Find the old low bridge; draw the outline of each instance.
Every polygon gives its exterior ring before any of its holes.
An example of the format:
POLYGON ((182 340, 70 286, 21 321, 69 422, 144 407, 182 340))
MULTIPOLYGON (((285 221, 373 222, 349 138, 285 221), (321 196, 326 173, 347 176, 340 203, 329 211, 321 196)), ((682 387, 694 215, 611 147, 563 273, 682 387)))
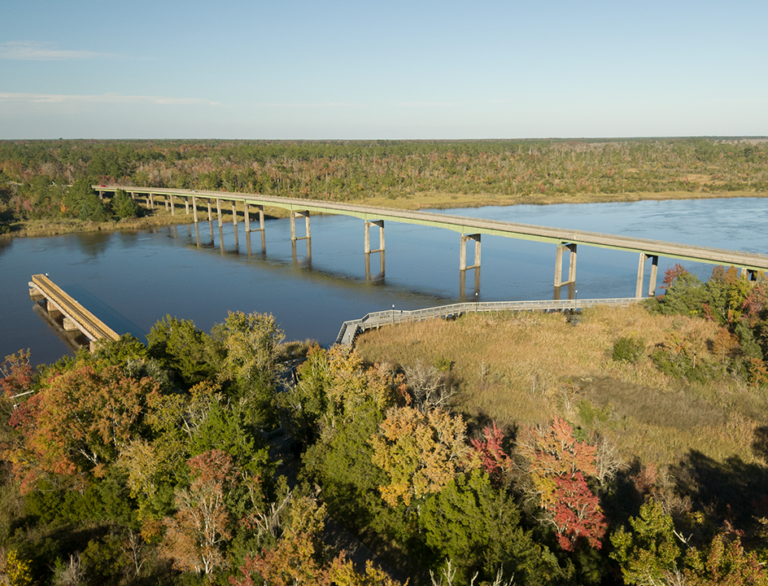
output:
POLYGON ((67 331, 80 331, 89 342, 92 351, 96 342, 103 339, 112 340, 118 340, 120 336, 100 320, 52 281, 44 274, 32 275, 29 284, 30 298, 38 300, 44 300, 47 311, 52 318, 63 317, 62 326, 67 331))
POLYGON ((148 208, 155 208, 155 198, 164 198, 165 206, 175 215, 176 198, 183 200, 186 214, 192 212, 195 224, 199 221, 198 201, 207 203, 207 221, 213 222, 212 204, 216 205, 216 215, 220 228, 222 224, 222 205, 231 204, 233 224, 237 227, 238 218, 237 203, 242 205, 246 233, 260 230, 263 246, 265 241, 264 209, 269 206, 290 211, 291 238, 293 245, 298 240, 306 239, 308 255, 311 241, 310 213, 348 215, 364 220, 364 250, 368 267, 371 253, 381 253, 382 271, 385 245, 384 222, 389 221, 448 229, 460 233, 460 249, 459 268, 463 276, 467 270, 481 268, 481 236, 488 235, 551 243, 556 244, 554 284, 556 288, 576 282, 577 246, 590 246, 636 253, 639 257, 635 298, 642 298, 647 260, 651 263, 648 295, 655 295, 658 260, 660 256, 686 261, 738 267, 751 278, 755 278, 758 272, 768 270, 768 255, 614 235, 432 213, 332 202, 270 196, 257 194, 114 185, 105 186, 95 185, 95 189, 103 199, 105 192, 126 191, 132 198, 143 197, 148 208), (373 225, 379 228, 379 244, 377 249, 371 249, 370 229, 373 225), (474 241, 474 263, 467 265, 467 241, 474 241), (305 231, 303 236, 297 236, 296 218, 305 218, 305 231), (569 252, 567 279, 563 278, 563 259, 565 251, 569 252), (251 209, 258 215, 258 228, 251 228, 251 209))

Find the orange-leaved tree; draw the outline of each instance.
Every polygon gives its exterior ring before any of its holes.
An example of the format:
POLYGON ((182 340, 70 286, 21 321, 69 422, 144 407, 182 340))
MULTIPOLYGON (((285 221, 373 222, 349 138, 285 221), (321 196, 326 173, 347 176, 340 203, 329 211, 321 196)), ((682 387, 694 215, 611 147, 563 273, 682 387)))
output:
POLYGON ((546 519, 556 530, 561 548, 572 551, 577 540, 584 537, 592 547, 599 549, 607 527, 607 520, 603 514, 597 497, 591 490, 586 481, 587 476, 595 477, 599 474, 596 464, 597 448, 575 439, 572 428, 563 418, 557 417, 547 426, 537 426, 525 430, 518 445, 518 452, 528 461, 528 469, 532 482, 532 493, 538 497, 539 506, 546 514, 546 519))
POLYGON ((373 462, 387 473, 391 483, 379 488, 385 501, 395 507, 401 499, 408 507, 414 498, 419 499, 440 490, 460 472, 479 464, 478 459, 468 459, 470 450, 466 440, 466 425, 460 415, 453 416, 439 409, 426 412, 407 406, 388 410, 385 420, 381 423, 379 434, 370 440, 374 450, 373 462))

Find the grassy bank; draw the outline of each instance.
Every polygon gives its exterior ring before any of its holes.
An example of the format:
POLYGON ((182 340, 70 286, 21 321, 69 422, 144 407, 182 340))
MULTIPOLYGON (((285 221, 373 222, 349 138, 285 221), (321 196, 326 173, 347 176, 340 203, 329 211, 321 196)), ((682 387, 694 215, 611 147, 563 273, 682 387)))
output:
POLYGON ((513 313, 467 315, 453 322, 435 320, 369 331, 359 338, 357 348, 367 361, 403 366, 452 364, 451 375, 457 385, 456 406, 472 420, 484 422, 490 419, 507 426, 543 423, 558 414, 590 431, 597 431, 613 440, 626 460, 638 455, 643 461, 667 465, 679 462, 695 450, 721 463, 732 456, 748 463, 756 460, 751 447, 758 427, 766 421, 766 397, 751 388, 726 376, 704 383, 693 383, 663 375, 647 356, 653 349, 674 337, 701 340, 699 359, 717 360, 708 349, 720 329, 716 324, 696 318, 651 315, 641 305, 625 309, 598 308, 584 312, 574 326, 561 314, 513 313), (642 337, 646 350, 635 364, 613 360, 613 345, 621 337, 642 337))

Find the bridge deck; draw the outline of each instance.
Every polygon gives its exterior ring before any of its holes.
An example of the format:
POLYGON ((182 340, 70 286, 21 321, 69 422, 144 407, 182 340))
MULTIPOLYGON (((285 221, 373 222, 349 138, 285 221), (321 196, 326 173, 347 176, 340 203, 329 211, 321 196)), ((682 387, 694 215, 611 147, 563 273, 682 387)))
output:
POLYGON ((119 335, 111 329, 78 302, 59 287, 43 274, 32 275, 30 287, 35 289, 50 303, 67 318, 71 320, 76 326, 91 342, 102 339, 108 339, 115 340, 119 339, 119 335))
POLYGON ((96 185, 94 189, 102 191, 113 191, 119 189, 138 194, 153 194, 223 200, 275 207, 292 211, 308 211, 318 213, 346 215, 368 220, 384 220, 443 228, 466 234, 482 234, 553 243, 570 243, 663 256, 687 261, 727 265, 759 271, 768 269, 768 255, 749 252, 728 250, 699 246, 583 231, 554 228, 417 211, 411 211, 388 208, 261 195, 259 194, 160 188, 143 188, 130 186, 112 185, 104 187, 96 185))
POLYGON ((382 326, 440 318, 456 317, 465 313, 480 312, 513 311, 557 311, 582 309, 602 305, 620 306, 625 307, 640 300, 636 298, 616 298, 612 299, 593 299, 571 300, 482 302, 478 303, 468 302, 414 310, 388 310, 370 313, 360 319, 344 321, 335 342, 344 345, 352 345, 357 335, 366 330, 382 326))

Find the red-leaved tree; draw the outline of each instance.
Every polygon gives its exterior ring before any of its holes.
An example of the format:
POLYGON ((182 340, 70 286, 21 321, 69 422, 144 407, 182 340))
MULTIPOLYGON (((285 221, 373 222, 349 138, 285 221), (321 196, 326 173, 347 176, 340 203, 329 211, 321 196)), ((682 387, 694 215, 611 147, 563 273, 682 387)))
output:
POLYGON ((560 546, 571 552, 578 538, 585 538, 590 545, 599 549, 607 527, 607 522, 599 504, 599 500, 586 483, 585 476, 598 476, 596 447, 574 439, 572 427, 562 418, 556 417, 547 427, 538 426, 524 430, 518 445, 518 452, 528 460, 528 469, 532 482, 531 493, 537 497, 539 506, 545 513, 546 518, 556 529, 560 546))

